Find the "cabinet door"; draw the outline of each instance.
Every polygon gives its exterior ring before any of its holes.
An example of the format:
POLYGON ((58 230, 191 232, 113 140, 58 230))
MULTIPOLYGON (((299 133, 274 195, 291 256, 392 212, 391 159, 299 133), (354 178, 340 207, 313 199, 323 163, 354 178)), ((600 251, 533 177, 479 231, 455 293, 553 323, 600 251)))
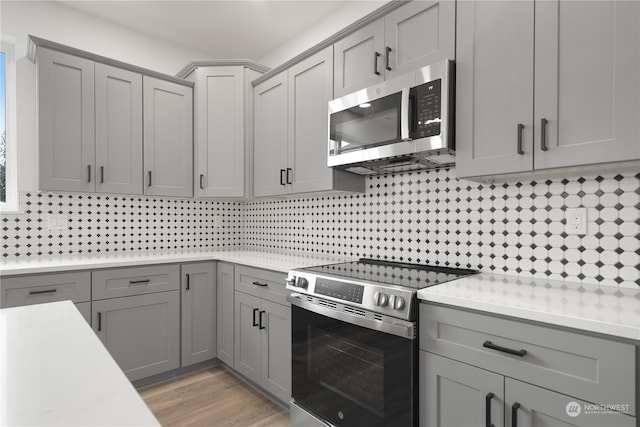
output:
POLYGON ((458 177, 465 177, 529 171, 533 168, 533 44, 534 6, 533 1, 459 1, 457 10, 456 113, 456 171, 458 177))
POLYGON ((185 196, 189 197, 193 195, 193 98, 192 88, 174 83, 150 77, 143 76, 143 85, 144 173, 144 195, 185 196))
POLYGON ((180 351, 180 296, 178 291, 110 299, 92 302, 92 325, 98 336, 119 366, 130 380, 134 380, 171 370, 179 367, 180 351))
POLYGON ((197 197, 244 197, 244 71, 243 67, 201 67, 196 72, 196 110, 195 123, 197 147, 195 183, 197 197))
POLYGON ((494 373, 430 353, 423 351, 419 351, 419 425, 429 427, 483 427, 489 425, 500 427, 504 426, 504 377, 494 373))
POLYGON ((334 97, 336 98, 384 81, 384 19, 380 18, 334 44, 334 97))
POLYGON ((287 73, 283 72, 264 82, 254 88, 254 193, 255 197, 286 194, 287 142, 287 132, 288 128, 287 119, 287 73))
POLYGON ((506 398, 505 409, 508 427, 578 427, 636 427, 636 418, 615 412, 602 411, 599 406, 545 389, 505 377, 505 394, 506 398))
POLYGON ((142 182, 143 178, 142 161, 142 75, 134 72, 96 63, 95 67, 96 161, 96 191, 102 192, 124 194, 142 194, 142 182))
POLYGON ((234 369, 256 383, 260 383, 261 376, 260 372, 261 366, 261 330, 259 329, 261 302, 259 298, 239 292, 235 292, 235 328, 234 369))
POLYGON ((328 137, 328 102, 332 99, 333 91, 333 48, 330 46, 288 69, 288 89, 289 94, 288 107, 289 111, 288 150, 288 172, 291 184, 290 192, 295 193, 330 190, 333 182, 333 170, 327 167, 328 137))
POLYGON ((234 269, 234 265, 220 262, 217 265, 217 308, 216 312, 217 320, 216 324, 217 328, 217 357, 223 362, 232 367, 234 366, 234 269))
POLYGON ((38 70, 39 170, 39 188, 45 190, 74 191, 91 192, 95 190, 94 77, 94 62, 44 48, 38 48, 38 70))
POLYGON ((216 347, 216 286, 215 263, 211 262, 181 265, 182 318, 181 327, 182 362, 181 366, 186 366, 211 359, 216 357, 217 352, 216 347))
POLYGON ((445 59, 455 59, 455 53, 456 3, 449 0, 437 0, 435 1, 425 1, 411 2, 391 12, 384 17, 385 27, 385 47, 384 58, 385 80, 414 70, 426 65, 445 59))
POLYGON ((284 402, 289 402, 291 395, 291 308, 286 306, 263 300, 261 314, 263 321, 262 349, 261 385, 269 392, 284 402))
POLYGON ((535 16, 535 83, 536 169, 640 159, 640 128, 638 121, 640 114, 640 4, 636 1, 559 1, 537 1, 535 16), (547 120, 546 126, 541 125, 543 119, 547 120))
POLYGON ((73 272, 71 273, 61 273, 30 275, 14 277, 4 277, 0 282, 0 308, 5 308, 67 300, 77 303, 91 301, 91 272, 73 272))

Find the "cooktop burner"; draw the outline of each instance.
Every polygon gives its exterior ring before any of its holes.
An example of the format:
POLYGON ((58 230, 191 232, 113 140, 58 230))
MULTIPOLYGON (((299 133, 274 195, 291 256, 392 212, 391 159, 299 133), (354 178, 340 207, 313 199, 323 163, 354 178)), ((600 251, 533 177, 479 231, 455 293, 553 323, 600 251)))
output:
POLYGON ((395 262, 363 258, 356 261, 303 268, 299 270, 326 275, 336 276, 345 279, 361 280, 381 284, 408 287, 416 290, 446 282, 468 275, 478 273, 474 270, 395 262))

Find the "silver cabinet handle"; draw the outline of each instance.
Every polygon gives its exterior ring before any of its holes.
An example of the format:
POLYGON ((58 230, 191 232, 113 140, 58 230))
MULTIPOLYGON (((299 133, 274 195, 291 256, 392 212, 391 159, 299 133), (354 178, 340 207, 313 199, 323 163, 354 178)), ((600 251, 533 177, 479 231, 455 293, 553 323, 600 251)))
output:
POLYGON ((548 122, 547 118, 542 118, 541 121, 541 150, 543 151, 547 151, 548 149, 546 137, 546 129, 548 122))
POLYGON ((380 73, 378 70, 378 65, 377 67, 378 62, 378 58, 382 55, 379 52, 375 51, 373 60, 374 71, 373 71, 375 75, 380 75, 380 73))
POLYGON ((286 171, 285 169, 280 169, 280 185, 286 185, 285 178, 284 178, 286 171))
POLYGON ((523 133, 524 125, 519 123, 517 126, 517 154, 522 155, 524 154, 523 145, 523 133))
POLYGON ((199 178, 200 184, 200 189, 204 189, 204 174, 200 174, 199 178))

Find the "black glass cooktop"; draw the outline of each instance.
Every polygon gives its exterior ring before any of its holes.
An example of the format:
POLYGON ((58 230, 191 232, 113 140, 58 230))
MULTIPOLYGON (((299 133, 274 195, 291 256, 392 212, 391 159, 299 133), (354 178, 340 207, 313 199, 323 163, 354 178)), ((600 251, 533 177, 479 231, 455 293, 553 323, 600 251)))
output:
POLYGON ((479 273, 475 270, 464 269, 385 261, 364 258, 357 261, 303 268, 304 271, 330 275, 341 278, 366 281, 382 284, 409 287, 415 289, 420 289, 446 282, 465 276, 479 273))

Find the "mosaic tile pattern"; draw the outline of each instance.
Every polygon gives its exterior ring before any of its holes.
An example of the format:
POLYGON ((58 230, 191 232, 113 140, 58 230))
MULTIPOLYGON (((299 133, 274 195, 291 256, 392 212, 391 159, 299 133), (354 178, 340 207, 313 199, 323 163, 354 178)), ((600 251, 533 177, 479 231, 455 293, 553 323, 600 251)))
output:
POLYGON ((20 196, 20 215, 1 215, 0 220, 2 232, 0 242, 2 258, 38 256, 50 256, 91 253, 104 253, 201 248, 231 247, 239 245, 242 206, 236 203, 150 197, 45 193, 27 193, 20 196), (67 228, 63 230, 49 230, 49 214, 65 214, 67 218, 67 228))
POLYGON ((0 216, 0 255, 1 259, 91 253, 109 253, 196 248, 245 247, 249 249, 299 251, 330 255, 375 258, 467 268, 545 278, 581 280, 586 283, 626 287, 640 287, 640 174, 627 173, 488 184, 456 179, 454 170, 437 170, 367 178, 365 194, 297 196, 280 199, 237 202, 130 196, 42 193, 20 194, 21 214, 0 216), (589 232, 584 236, 565 234, 565 210, 577 206, 587 207, 589 232), (68 226, 64 231, 50 232, 47 223, 48 213, 67 214, 68 226))
POLYGON ((467 268, 554 279, 577 279, 587 283, 631 287, 640 286, 640 174, 615 174, 501 183, 491 185, 456 179, 454 169, 367 178, 366 194, 350 194, 248 202, 244 206, 244 245, 252 248, 308 251, 334 255, 375 258, 467 268), (565 234, 565 212, 568 207, 587 207, 588 229, 585 236, 565 234))

